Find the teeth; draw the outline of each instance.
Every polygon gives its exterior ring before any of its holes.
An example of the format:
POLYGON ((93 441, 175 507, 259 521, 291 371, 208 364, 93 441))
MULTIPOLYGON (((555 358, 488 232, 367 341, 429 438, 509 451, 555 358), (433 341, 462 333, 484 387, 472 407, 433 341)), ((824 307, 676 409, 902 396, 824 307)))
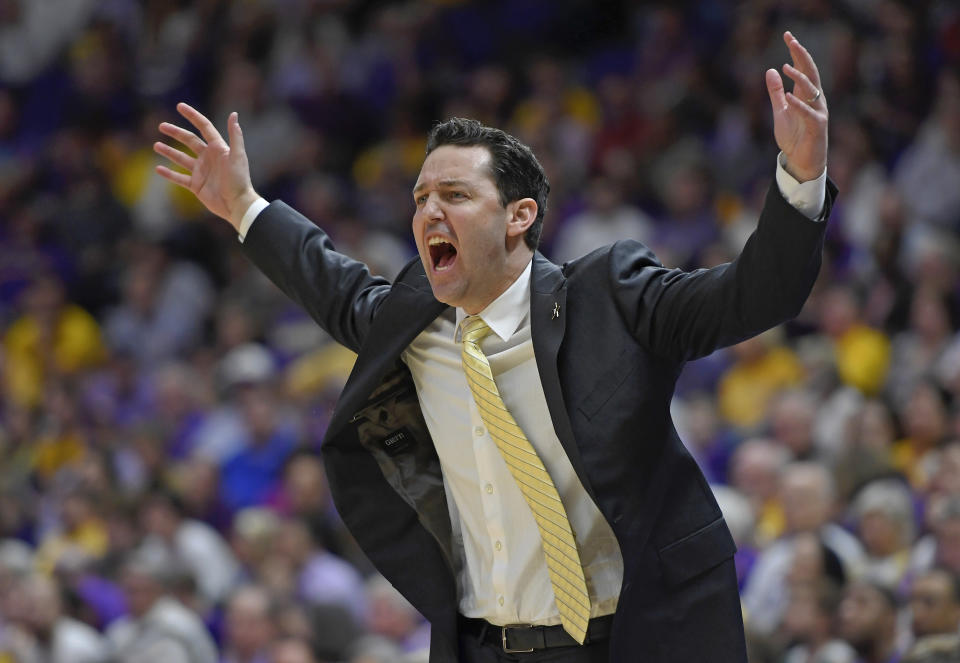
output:
POLYGON ((432 246, 442 244, 450 244, 445 240, 437 236, 433 236, 428 241, 428 245, 432 246))

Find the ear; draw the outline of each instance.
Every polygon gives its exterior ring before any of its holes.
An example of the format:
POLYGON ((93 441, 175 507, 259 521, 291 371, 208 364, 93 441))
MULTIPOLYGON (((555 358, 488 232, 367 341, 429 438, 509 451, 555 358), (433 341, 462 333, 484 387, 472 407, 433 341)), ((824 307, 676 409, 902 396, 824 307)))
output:
POLYGON ((509 204, 508 210, 512 209, 512 213, 507 224, 507 237, 513 237, 523 236, 536 219, 538 212, 538 206, 535 200, 531 198, 524 198, 509 204))

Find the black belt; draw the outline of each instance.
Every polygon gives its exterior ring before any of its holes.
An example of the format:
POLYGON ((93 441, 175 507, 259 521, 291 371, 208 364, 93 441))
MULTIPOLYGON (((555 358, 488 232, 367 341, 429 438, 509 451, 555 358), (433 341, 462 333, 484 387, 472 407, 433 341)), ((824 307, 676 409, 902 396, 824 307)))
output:
MULTIPOLYGON (((502 626, 492 624, 483 619, 466 617, 459 615, 460 632, 475 635, 482 642, 502 648, 505 653, 526 653, 545 648, 575 646, 579 644, 564 630, 562 625, 544 626, 537 626, 521 624, 514 624, 502 626)), ((605 639, 609 636, 612 629, 613 614, 590 619, 584 644, 605 639)))

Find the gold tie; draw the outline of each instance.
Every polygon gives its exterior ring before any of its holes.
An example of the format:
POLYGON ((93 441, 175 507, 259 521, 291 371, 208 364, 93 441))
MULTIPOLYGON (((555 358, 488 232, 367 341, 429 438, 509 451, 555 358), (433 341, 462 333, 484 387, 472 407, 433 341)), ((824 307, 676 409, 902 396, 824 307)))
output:
POLYGON ((479 346, 480 342, 491 330, 480 317, 469 317, 462 324, 462 361, 467 380, 483 421, 534 515, 540 534, 542 547, 564 630, 579 643, 583 645, 590 616, 590 602, 583 569, 573 533, 564 507, 553 482, 538 455, 500 397, 489 363, 479 346))

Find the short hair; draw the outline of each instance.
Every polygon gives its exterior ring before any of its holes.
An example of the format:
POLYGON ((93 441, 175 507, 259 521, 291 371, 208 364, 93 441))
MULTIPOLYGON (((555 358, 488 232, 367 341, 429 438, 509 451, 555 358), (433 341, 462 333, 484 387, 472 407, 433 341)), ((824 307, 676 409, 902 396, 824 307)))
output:
POLYGON ((914 506, 910 489, 902 480, 894 478, 883 478, 872 481, 862 488, 860 492, 854 499, 851 509, 853 515, 858 522, 866 515, 871 512, 879 512, 897 523, 900 527, 901 544, 907 546, 914 538, 915 525, 914 506))
POLYGON ((449 145, 465 147, 480 146, 485 147, 491 155, 491 174, 497 188, 501 205, 505 207, 508 203, 525 198, 531 198, 536 201, 538 209, 536 218, 524 235, 524 241, 531 250, 536 250, 540 239, 550 186, 545 172, 530 148, 513 136, 499 129, 486 126, 476 120, 454 117, 435 125, 428 134, 426 152, 427 156, 438 147, 449 145))

